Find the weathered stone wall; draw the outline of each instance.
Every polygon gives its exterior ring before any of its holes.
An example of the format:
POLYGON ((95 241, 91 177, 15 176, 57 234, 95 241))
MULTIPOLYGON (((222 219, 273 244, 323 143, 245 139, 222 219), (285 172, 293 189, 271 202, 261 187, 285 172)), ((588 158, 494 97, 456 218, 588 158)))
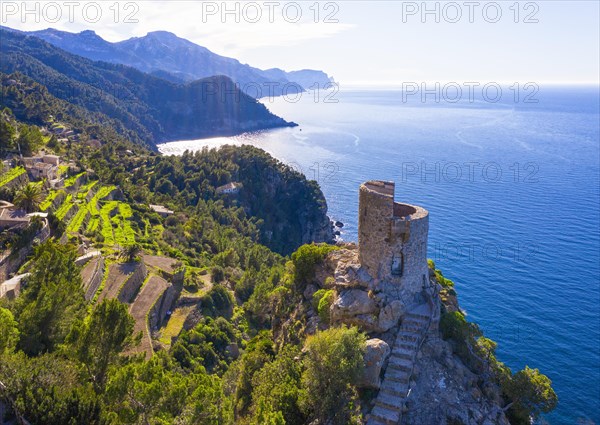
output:
POLYGON ((394 293, 406 303, 411 303, 413 298, 421 291, 428 278, 427 259, 428 212, 420 207, 394 202, 394 182, 370 181, 361 185, 359 192, 359 259, 361 264, 378 284, 383 292, 394 293))
POLYGON ((360 263, 369 273, 373 278, 385 274, 384 270, 388 263, 384 257, 388 247, 391 228, 391 220, 393 213, 394 184, 390 182, 371 181, 361 185, 359 191, 359 257, 360 263))
POLYGON ((118 300, 124 303, 129 303, 133 302, 135 296, 139 289, 142 285, 147 275, 147 271, 146 266, 143 262, 139 262, 135 270, 123 285, 120 291, 118 296, 118 300))
POLYGON ((50 209, 55 212, 60 206, 64 201, 66 197, 66 193, 62 191, 60 192, 58 192, 58 193, 52 202, 52 203, 49 209, 50 209))
POLYGON ((164 291, 162 295, 153 306, 149 313, 148 317, 149 325, 151 330, 156 329, 161 325, 166 316, 168 311, 170 310, 178 296, 180 292, 177 286, 170 284, 170 286, 164 291))
POLYGON ((81 187, 88 182, 88 175, 86 174, 82 174, 77 177, 72 185, 66 188, 65 189, 66 192, 72 194, 72 195, 76 195, 81 187))
POLYGON ((3 187, 7 189, 12 188, 18 188, 25 185, 30 181, 27 173, 25 173, 18 176, 16 177, 12 180, 6 183, 3 187))
POLYGON ((88 301, 92 300, 99 288, 103 279, 105 268, 105 264, 103 256, 99 256, 94 267, 94 270, 89 282, 84 282, 85 288, 85 299, 88 301))

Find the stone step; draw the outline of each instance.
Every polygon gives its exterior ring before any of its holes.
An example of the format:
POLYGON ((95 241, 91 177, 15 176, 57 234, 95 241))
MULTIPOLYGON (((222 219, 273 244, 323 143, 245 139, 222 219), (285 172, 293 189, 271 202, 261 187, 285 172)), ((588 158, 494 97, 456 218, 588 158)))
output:
POLYGON ((414 330, 410 328, 405 328, 407 329, 400 328, 396 338, 400 338, 409 337, 414 339, 418 339, 421 337, 421 333, 420 329, 418 330, 414 330))
POLYGON ((379 418, 375 416, 368 416, 368 418, 366 422, 366 425, 388 425, 388 422, 384 421, 384 419, 379 418))
POLYGON ((385 393, 380 391, 375 402, 376 405, 379 406, 384 407, 389 410, 401 412, 404 398, 394 394, 389 393, 385 393))
POLYGON ((384 407, 376 405, 372 410, 370 414, 369 420, 367 421, 367 425, 374 425, 378 423, 383 423, 387 425, 397 425, 400 419, 400 412, 395 410, 388 409, 384 407), (370 422, 374 420, 379 422, 370 422))
POLYGON ((420 335, 424 330, 426 328, 420 327, 416 327, 404 326, 400 328, 400 332, 411 333, 416 335, 420 335))
POLYGON ((420 326, 424 327, 428 324, 429 320, 417 317, 418 318, 408 317, 404 317, 406 318, 402 321, 402 325, 408 324, 412 326, 420 326))
POLYGON ((420 339, 420 335, 414 333, 408 332, 400 332, 397 338, 397 340, 418 343, 420 339))
POLYGON ((405 320, 411 319, 420 320, 427 322, 429 321, 429 315, 420 314, 416 313, 407 313, 405 316, 405 320))
POLYGON ((402 322, 400 327, 401 329, 406 327, 413 328, 419 328, 417 329, 425 328, 427 324, 428 323, 425 323, 417 322, 412 320, 406 321, 406 320, 402 322))
POLYGON ((387 368, 385 375, 385 378, 384 383, 388 378, 391 380, 397 382, 406 383, 408 384, 410 376, 409 377, 410 371, 395 369, 391 369, 387 368))
POLYGON ((396 382, 388 380, 381 385, 380 392, 391 393, 401 397, 406 398, 408 391, 409 386, 405 383, 396 382))
MULTIPOLYGON (((407 359, 401 356, 398 356, 396 350, 393 350, 389 357, 390 362, 406 364, 412 364, 412 357, 411 359, 407 359)), ((413 354, 416 351, 412 351, 413 354)), ((403 354, 405 353, 404 351, 403 354)))
POLYGON ((393 353, 394 356, 411 361, 412 361, 414 356, 414 352, 413 350, 409 350, 399 349, 394 348, 393 353))
POLYGON ((393 354, 392 353, 389 360, 388 367, 392 366, 393 367, 397 369, 405 369, 409 371, 412 369, 412 365, 413 365, 412 359, 406 359, 399 357, 398 357, 393 354))
POLYGON ((397 340, 394 345, 394 350, 406 350, 411 352, 415 352, 417 350, 418 344, 417 342, 401 340, 397 340))

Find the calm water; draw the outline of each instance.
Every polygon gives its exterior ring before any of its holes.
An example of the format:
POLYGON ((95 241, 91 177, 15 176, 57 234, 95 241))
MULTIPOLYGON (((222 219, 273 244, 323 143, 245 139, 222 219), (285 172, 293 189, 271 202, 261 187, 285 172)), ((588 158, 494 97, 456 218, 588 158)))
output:
POLYGON ((317 102, 307 93, 296 104, 280 99, 265 102, 274 113, 299 123, 301 127, 244 135, 239 137, 168 143, 160 148, 165 155, 224 143, 256 145, 319 181, 327 198, 331 217, 344 222, 343 239, 357 240, 357 192, 360 182, 371 179, 395 180, 397 201, 420 204, 430 211, 430 237, 429 256, 456 284, 461 305, 471 320, 478 322, 487 336, 499 342, 498 357, 516 371, 527 365, 538 368, 550 377, 560 400, 557 410, 546 418, 552 424, 573 424, 583 417, 600 424, 600 250, 599 113, 597 88, 540 88, 537 104, 515 103, 512 98, 493 104, 484 101, 435 104, 432 97, 425 103, 414 101, 404 102, 400 92, 350 91, 337 94, 338 103, 317 102))

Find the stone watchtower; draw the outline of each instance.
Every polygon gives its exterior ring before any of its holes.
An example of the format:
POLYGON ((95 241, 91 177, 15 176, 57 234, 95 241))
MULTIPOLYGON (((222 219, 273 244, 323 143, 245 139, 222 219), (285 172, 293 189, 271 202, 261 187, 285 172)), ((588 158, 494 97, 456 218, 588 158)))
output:
POLYGON ((379 181, 369 181, 362 184, 359 191, 359 259, 361 264, 372 277, 387 286, 391 284, 398 289, 406 296, 414 296, 422 291, 428 280, 427 249, 428 227, 428 211, 421 207, 394 202, 395 183, 391 182, 379 181))

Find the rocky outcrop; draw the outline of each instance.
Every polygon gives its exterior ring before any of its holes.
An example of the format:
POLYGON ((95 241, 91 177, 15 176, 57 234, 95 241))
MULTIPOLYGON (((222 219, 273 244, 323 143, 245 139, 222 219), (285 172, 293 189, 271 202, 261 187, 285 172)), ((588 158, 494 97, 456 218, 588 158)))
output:
POLYGON ((327 203, 321 190, 316 182, 307 180, 299 166, 287 165, 274 159, 258 149, 250 146, 240 148, 224 147, 219 150, 222 157, 231 159, 239 168, 237 179, 242 188, 237 194, 228 197, 227 202, 233 202, 242 207, 250 215, 262 220, 261 231, 261 242, 276 252, 286 255, 292 253, 301 245, 313 242, 334 243, 333 225, 327 215, 327 203))
POLYGON ((364 367, 358 386, 364 388, 379 389, 381 384, 380 374, 383 365, 390 353, 390 346, 384 341, 377 338, 373 338, 366 341, 366 350, 364 356, 364 367))
POLYGON ((369 315, 373 315, 379 310, 374 300, 370 298, 367 292, 359 289, 341 290, 331 307, 331 315, 333 320, 336 321, 352 320, 355 316, 369 315))
POLYGON ((478 386, 479 376, 470 371, 457 356, 453 354, 450 344, 440 338, 428 338, 417 356, 411 381, 411 393, 407 399, 405 411, 402 416, 402 424, 412 425, 452 423, 461 423, 465 425, 510 425, 499 407, 501 403, 499 389, 487 386, 483 390, 478 386))
POLYGON ((406 304, 397 298, 395 293, 389 290, 393 286, 386 286, 371 277, 360 264, 358 258, 358 252, 353 244, 346 244, 343 249, 331 252, 326 259, 326 269, 321 274, 321 279, 324 283, 326 273, 333 273, 334 280, 332 286, 336 291, 336 297, 331 307, 331 317, 333 322, 353 324, 368 332, 383 333, 397 326, 406 309, 406 304))
MULTIPOLYGON (((414 425, 460 423, 467 425, 509 425, 500 407, 503 403, 497 388, 482 385, 480 377, 468 369, 452 351, 452 346, 441 338, 439 323, 442 304, 445 311, 460 310, 455 292, 439 285, 432 269, 427 272, 428 282, 423 292, 409 302, 405 302, 400 291, 395 291, 392 283, 370 277, 360 265, 356 244, 340 244, 341 249, 330 252, 315 273, 315 280, 305 288, 304 298, 310 301, 314 292, 321 288, 332 289, 335 295, 330 311, 331 324, 356 325, 368 334, 364 368, 358 385, 364 389, 378 390, 370 406, 364 406, 366 425, 414 425)), ((309 307, 309 316, 305 331, 310 334, 327 327, 309 307)))

